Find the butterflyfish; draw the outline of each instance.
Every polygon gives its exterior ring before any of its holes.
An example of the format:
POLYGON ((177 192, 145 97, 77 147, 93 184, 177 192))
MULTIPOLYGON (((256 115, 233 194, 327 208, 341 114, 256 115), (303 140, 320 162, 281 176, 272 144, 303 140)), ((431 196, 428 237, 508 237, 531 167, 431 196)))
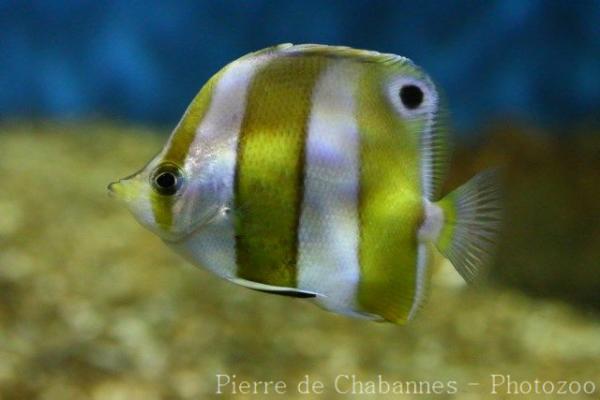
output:
POLYGON ((190 262, 236 284, 264 292, 310 299, 329 311, 353 317, 403 324, 415 317, 425 301, 431 276, 434 252, 442 253, 466 281, 473 281, 479 270, 489 262, 500 223, 500 197, 494 172, 485 171, 442 198, 441 190, 449 165, 449 136, 445 121, 447 113, 435 84, 422 69, 403 56, 335 46, 284 44, 254 52, 228 64, 208 80, 190 104, 162 150, 137 173, 109 185, 110 192, 125 203, 137 220, 190 262))

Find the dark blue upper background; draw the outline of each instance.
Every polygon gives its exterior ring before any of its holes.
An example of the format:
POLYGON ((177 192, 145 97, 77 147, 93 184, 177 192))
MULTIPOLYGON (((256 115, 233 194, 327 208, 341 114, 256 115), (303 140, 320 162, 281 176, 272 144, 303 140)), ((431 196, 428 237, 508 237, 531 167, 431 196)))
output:
POLYGON ((283 42, 340 44, 400 54, 410 58, 429 72, 445 91, 457 126, 464 132, 476 132, 479 125, 491 118, 512 117, 553 128, 591 120, 597 122, 600 102, 600 1, 474 1, 470 0, 434 1, 241 1, 0 1, 0 116, 71 118, 99 117, 118 118, 150 123, 175 124, 189 102, 207 78, 228 62, 250 51, 283 42))

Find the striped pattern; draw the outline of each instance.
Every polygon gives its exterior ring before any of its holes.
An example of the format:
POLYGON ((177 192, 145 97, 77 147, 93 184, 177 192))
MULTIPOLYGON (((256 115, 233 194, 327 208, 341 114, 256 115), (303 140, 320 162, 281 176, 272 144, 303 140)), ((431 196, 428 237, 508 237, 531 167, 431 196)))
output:
MULTIPOLYGON (((265 52, 235 62, 224 68, 210 87, 210 103, 200 100, 205 111, 195 111, 190 114, 193 118, 200 113, 204 116, 194 127, 195 131, 190 144, 187 133, 181 138, 176 135, 168 149, 185 144, 189 147, 185 160, 184 168, 188 176, 195 176, 197 181, 206 182, 211 186, 220 188, 218 196, 211 201, 231 208, 234 201, 234 180, 238 139, 246 108, 248 93, 255 72, 273 59, 273 52, 265 52)), ((213 222, 184 242, 177 244, 178 250, 189 258, 198 261, 206 268, 218 275, 230 279, 235 278, 237 274, 235 239, 235 228, 233 220, 218 214, 213 222)), ((198 195, 204 199, 208 190, 200 186, 198 195)), ((188 220, 193 219, 194 215, 181 215, 182 219, 188 220)), ((187 114, 180 126, 191 126, 186 120, 187 114)), ((190 106, 191 109, 199 110, 197 106, 190 106)))
POLYGON ((429 173, 424 173, 420 152, 421 134, 431 122, 423 118, 406 118, 397 113, 386 89, 391 79, 399 75, 419 79, 421 73, 404 58, 387 54, 313 45, 291 47, 284 45, 247 56, 231 64, 212 78, 191 105, 161 155, 163 159, 183 165, 190 182, 191 196, 204 205, 158 204, 159 213, 171 213, 171 219, 163 218, 166 223, 173 225, 196 219, 198 213, 211 214, 210 221, 173 245, 189 259, 234 282, 259 290, 311 297, 328 310, 357 317, 387 320, 400 323, 412 318, 422 303, 426 286, 429 247, 419 243, 417 232, 424 221, 422 189, 432 186, 422 180, 431 178, 429 173))
POLYGON ((299 216, 303 196, 304 148, 313 87, 325 62, 324 58, 312 57, 299 58, 279 57, 255 74, 249 93, 248 105, 240 133, 238 148, 235 187, 235 209, 239 210, 236 240, 238 276, 251 281, 287 287, 296 287, 296 272, 299 216))
MULTIPOLYGON (((204 86, 193 100, 162 151, 158 157, 164 162, 168 162, 178 166, 182 166, 186 157, 190 152, 190 148, 195 136, 196 128, 203 119, 209 107, 214 89, 215 85, 221 78, 221 72, 213 76, 204 86)), ((163 230, 168 230, 172 229, 174 220, 174 198, 171 196, 164 196, 152 191, 151 198, 152 208, 156 224, 163 230)))

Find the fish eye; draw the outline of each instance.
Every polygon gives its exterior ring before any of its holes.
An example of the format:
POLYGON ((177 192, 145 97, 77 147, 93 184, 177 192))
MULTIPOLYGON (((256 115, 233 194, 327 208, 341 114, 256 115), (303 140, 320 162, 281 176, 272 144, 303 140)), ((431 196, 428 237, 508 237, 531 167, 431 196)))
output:
POLYGON ((183 176, 181 170, 176 166, 172 164, 163 164, 156 168, 151 175, 151 183, 155 191, 163 195, 173 195, 180 189, 183 183, 183 176))
POLYGON ((400 92, 400 98, 404 106, 409 110, 413 110, 419 107, 423 102, 424 94, 421 88, 416 85, 412 84, 408 84, 401 87, 400 92))

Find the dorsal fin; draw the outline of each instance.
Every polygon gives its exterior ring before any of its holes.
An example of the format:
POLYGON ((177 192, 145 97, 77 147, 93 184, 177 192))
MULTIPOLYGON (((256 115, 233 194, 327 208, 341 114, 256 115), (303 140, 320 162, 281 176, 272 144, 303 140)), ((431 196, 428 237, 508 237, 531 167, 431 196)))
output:
POLYGON ((340 58, 352 58, 359 62, 388 64, 388 65, 400 63, 412 63, 405 57, 389 53, 384 53, 368 50, 357 49, 345 46, 335 46, 316 44, 307 44, 291 45, 290 43, 277 46, 274 48, 288 54, 301 53, 308 55, 320 55, 325 57, 340 58))

